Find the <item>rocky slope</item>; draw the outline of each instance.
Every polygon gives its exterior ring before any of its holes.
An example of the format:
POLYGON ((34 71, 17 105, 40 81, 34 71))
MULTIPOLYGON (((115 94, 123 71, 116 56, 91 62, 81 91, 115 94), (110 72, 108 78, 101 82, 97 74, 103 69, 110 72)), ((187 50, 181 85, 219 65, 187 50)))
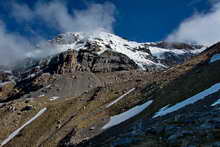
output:
POLYGON ((131 119, 128 121, 120 124, 109 129, 102 134, 92 139, 77 146, 100 146, 145 147, 157 146, 162 147, 167 146, 171 147, 180 146, 199 146, 203 147, 210 146, 219 146, 220 141, 219 132, 219 109, 220 83, 219 85, 220 78, 219 74, 220 70, 220 44, 218 43, 208 49, 200 55, 192 59, 181 65, 176 66, 172 69, 159 74, 161 76, 166 75, 167 79, 159 84, 160 88, 151 85, 146 85, 145 89, 142 90, 142 94, 146 96, 145 102, 150 100, 154 102, 135 118, 131 119), (180 74, 176 72, 182 73, 176 77, 175 73, 180 74), (171 77, 174 77, 173 81, 171 77))
POLYGON ((0 142, 2 146, 98 146, 155 146, 165 146, 214 145, 218 144, 218 115, 219 111, 217 101, 219 97, 220 65, 219 55, 220 51, 220 44, 216 44, 204 51, 203 46, 164 42, 152 43, 138 43, 129 41, 108 33, 70 33, 62 34, 50 41, 56 54, 43 58, 30 58, 13 67, 13 71, 2 70, 0 76, 2 85, 0 91, 0 117, 1 121, 0 130, 0 142))

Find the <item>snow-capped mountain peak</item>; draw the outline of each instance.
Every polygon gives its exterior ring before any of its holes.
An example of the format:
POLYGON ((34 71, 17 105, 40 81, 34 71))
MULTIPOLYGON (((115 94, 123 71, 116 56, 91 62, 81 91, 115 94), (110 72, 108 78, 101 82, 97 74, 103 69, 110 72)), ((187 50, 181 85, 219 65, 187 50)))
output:
POLYGON ((50 41, 54 45, 55 45, 58 52, 62 52, 68 50, 66 49, 71 49, 79 51, 80 49, 90 50, 98 54, 101 54, 107 50, 111 50, 112 51, 121 53, 128 56, 132 60, 143 69, 149 66, 153 67, 164 68, 168 67, 169 65, 167 58, 176 58, 182 61, 184 56, 192 56, 199 53, 205 49, 203 46, 189 45, 181 43, 177 44, 178 43, 157 42, 138 43, 133 41, 129 41, 118 36, 110 33, 102 32, 70 32, 68 33, 61 34, 57 36, 57 37, 50 41), (174 48, 178 45, 178 49, 174 48))
MULTIPOLYGON (((123 54, 127 56, 137 64, 140 68, 144 70, 159 69, 163 69, 171 66, 175 64, 178 64, 183 62, 190 57, 198 54, 203 51, 207 47, 196 45, 191 45, 183 43, 156 42, 151 42, 139 43, 134 41, 130 41, 116 35, 110 33, 104 32, 67 32, 69 33, 60 34, 53 39, 49 41, 48 46, 41 48, 46 48, 49 55, 57 54, 68 50, 69 49, 78 51, 81 50, 87 50, 96 54, 100 55, 106 51, 106 50, 115 52, 123 54)), ((36 54, 41 57, 42 55, 45 56, 45 49, 41 50, 37 50, 28 54, 29 57, 36 54)))

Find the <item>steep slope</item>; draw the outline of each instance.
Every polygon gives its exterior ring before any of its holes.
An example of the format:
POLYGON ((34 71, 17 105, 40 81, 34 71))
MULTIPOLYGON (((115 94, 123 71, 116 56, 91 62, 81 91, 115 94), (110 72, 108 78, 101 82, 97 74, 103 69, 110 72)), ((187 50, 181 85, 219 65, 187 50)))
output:
MULTIPOLYGON (((218 146, 220 141, 219 134, 219 117, 220 119, 219 110, 220 82, 220 60, 219 56, 220 50, 220 43, 216 44, 205 51, 200 55, 190 60, 167 71, 158 74, 159 78, 160 79, 154 78, 154 82, 150 82, 144 89, 140 90, 142 94, 139 95, 146 98, 144 101, 153 101, 153 103, 149 106, 140 114, 126 122, 120 124, 109 129, 102 134, 87 142, 79 145, 80 147, 83 146, 136 146, 140 147, 161 146, 161 147, 168 146, 213 146, 218 146)), ((111 109, 122 108, 124 104, 132 102, 128 97, 125 101, 121 101, 118 107, 114 107, 111 109)))

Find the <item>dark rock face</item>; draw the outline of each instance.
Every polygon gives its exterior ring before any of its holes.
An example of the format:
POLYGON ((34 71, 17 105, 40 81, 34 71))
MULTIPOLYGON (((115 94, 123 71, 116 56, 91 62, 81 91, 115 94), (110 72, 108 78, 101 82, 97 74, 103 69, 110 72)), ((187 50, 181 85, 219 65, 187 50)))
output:
MULTIPOLYGON (((151 52, 149 48, 149 46, 150 45, 146 44, 145 45, 137 47, 138 48, 131 49, 134 51, 140 51, 148 53, 151 57, 152 56, 151 52)), ((125 44, 125 46, 126 46, 126 45, 125 44)))
POLYGON ((94 54, 90 52, 82 50, 79 53, 78 58, 78 62, 82 64, 84 66, 90 68, 91 71, 94 72, 111 72, 124 70, 128 70, 137 69, 138 67, 132 60, 125 55, 118 53, 109 51, 105 51, 104 53, 100 55, 94 54))
POLYGON ((72 50, 67 50, 69 51, 65 52, 59 54, 52 58, 50 62, 49 61, 48 69, 50 73, 56 73, 60 74, 67 73, 71 73, 77 70, 79 70, 79 68, 77 64, 77 60, 76 55, 77 57, 76 53, 77 54, 76 52, 72 50))
POLYGON ((88 50, 93 52, 97 52, 101 51, 100 46, 95 42, 87 42, 85 45, 86 48, 88 48, 88 50))
POLYGON ((60 74, 67 73, 72 73, 76 71, 81 71, 102 72, 111 72, 123 70, 128 70, 137 69, 138 67, 132 60, 125 55, 118 53, 109 51, 105 51, 103 54, 99 55, 90 51, 85 50, 81 50, 77 52, 73 50, 69 50, 66 52, 64 52, 60 54, 53 57, 48 65, 48 69, 50 73, 56 73, 60 74))
POLYGON ((2 72, 0 70, 0 82, 3 82, 10 81, 10 78, 11 74, 10 73, 2 72))
POLYGON ((178 55, 178 56, 172 53, 168 52, 164 54, 165 58, 164 59, 160 59, 160 62, 166 65, 171 66, 178 64, 180 64, 193 57, 194 55, 189 53, 181 55, 178 55))
POLYGON ((189 49, 187 50, 199 49, 203 47, 200 45, 190 45, 185 43, 173 42, 167 42, 164 41, 154 44, 151 45, 153 46, 167 49, 189 49))

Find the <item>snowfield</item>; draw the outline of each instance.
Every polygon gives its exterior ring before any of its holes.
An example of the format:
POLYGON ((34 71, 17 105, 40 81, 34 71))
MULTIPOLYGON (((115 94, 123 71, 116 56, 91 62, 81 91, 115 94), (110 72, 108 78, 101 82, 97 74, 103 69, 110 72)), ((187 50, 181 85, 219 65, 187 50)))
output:
POLYGON ((104 125, 102 129, 107 129, 119 124, 135 116, 140 113, 148 107, 153 101, 154 100, 150 100, 145 103, 141 105, 136 106, 133 108, 127 111, 117 115, 111 117, 109 122, 105 125, 104 125))
POLYGON ((186 53, 187 51, 175 49, 170 50, 166 49, 164 49, 156 47, 149 47, 150 50, 152 55, 158 58, 159 59, 165 59, 164 54, 168 52, 173 53, 178 55, 182 55, 186 53))
POLYGON ((17 135, 18 135, 19 132, 28 125, 44 113, 47 109, 48 108, 44 108, 41 110, 32 118, 19 128, 12 133, 4 140, 2 142, 0 146, 4 146, 6 144, 11 140, 17 135))
POLYGON ((180 109, 186 106, 194 103, 205 98, 205 97, 214 93, 220 90, 220 83, 218 83, 205 90, 185 100, 174 105, 170 107, 169 106, 169 105, 166 106, 162 108, 157 112, 155 114, 153 117, 154 118, 166 115, 167 114, 171 113, 180 109))
POLYGON ((213 55, 210 61, 210 63, 212 63, 216 61, 220 60, 220 53, 218 54, 213 55))

